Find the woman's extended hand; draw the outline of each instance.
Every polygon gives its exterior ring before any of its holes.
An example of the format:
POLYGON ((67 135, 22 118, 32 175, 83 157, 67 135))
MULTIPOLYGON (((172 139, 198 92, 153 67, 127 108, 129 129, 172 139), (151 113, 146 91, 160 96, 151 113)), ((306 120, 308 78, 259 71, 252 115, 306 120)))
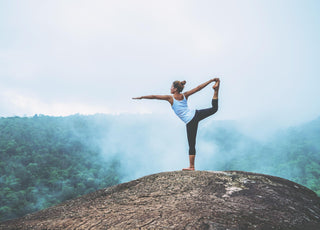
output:
POLYGON ((134 97, 131 99, 142 99, 142 97, 134 97))
POLYGON ((217 82, 221 80, 218 78, 214 78, 210 80, 212 81, 210 82, 217 82))

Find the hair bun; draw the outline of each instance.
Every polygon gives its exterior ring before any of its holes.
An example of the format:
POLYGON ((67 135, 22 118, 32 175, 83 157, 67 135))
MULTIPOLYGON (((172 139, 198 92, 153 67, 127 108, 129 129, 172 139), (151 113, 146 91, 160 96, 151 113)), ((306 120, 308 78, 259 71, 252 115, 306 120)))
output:
POLYGON ((186 83, 185 79, 184 81, 181 81, 182 86, 183 85, 187 84, 186 83))

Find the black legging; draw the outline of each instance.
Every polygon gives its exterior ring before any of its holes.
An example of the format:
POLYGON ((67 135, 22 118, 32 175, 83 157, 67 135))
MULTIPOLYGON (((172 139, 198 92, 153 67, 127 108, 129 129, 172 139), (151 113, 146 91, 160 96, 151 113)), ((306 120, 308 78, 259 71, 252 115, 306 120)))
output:
POLYGON ((200 110, 196 110, 194 118, 186 125, 187 130, 187 134, 189 147, 189 155, 195 155, 196 153, 195 144, 196 146, 196 138, 198 126, 199 121, 200 121, 217 112, 218 108, 218 99, 212 99, 212 107, 210 108, 200 110))

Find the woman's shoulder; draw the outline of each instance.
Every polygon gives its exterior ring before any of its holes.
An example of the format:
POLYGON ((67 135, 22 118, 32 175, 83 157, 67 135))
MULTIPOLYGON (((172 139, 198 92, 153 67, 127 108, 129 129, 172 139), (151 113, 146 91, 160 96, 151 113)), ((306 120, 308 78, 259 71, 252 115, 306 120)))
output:
POLYGON ((187 93, 183 93, 183 97, 186 101, 187 100, 189 95, 187 93))
POLYGON ((173 95, 165 95, 167 96, 167 100, 171 105, 172 107, 174 100, 174 99, 173 95))

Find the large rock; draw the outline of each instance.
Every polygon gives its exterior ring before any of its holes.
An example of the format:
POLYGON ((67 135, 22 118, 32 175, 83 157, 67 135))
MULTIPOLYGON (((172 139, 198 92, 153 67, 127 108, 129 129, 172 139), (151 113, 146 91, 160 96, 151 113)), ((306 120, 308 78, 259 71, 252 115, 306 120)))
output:
POLYGON ((97 191, 36 213, 28 215, 19 219, 4 222, 0 224, 0 229, 133 229, 275 229, 320 229, 320 198, 312 191, 300 185, 281 178, 266 175, 235 171, 229 172, 215 172, 203 171, 187 172, 177 171, 156 174, 144 177, 133 181, 97 191))

